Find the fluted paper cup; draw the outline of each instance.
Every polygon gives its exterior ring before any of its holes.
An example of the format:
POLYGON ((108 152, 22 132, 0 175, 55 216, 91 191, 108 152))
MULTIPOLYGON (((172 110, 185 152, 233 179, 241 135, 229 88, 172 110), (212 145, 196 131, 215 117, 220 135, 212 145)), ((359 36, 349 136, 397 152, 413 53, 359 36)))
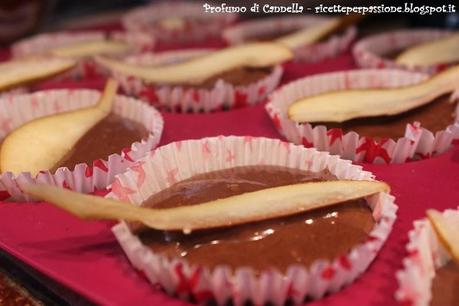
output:
MULTIPOLYGON (((403 261, 403 269, 397 272, 397 278, 399 286, 395 296, 401 305, 424 306, 428 306, 432 298, 431 285, 437 269, 441 267, 451 260, 450 256, 442 245, 428 218, 414 221, 414 228, 408 233, 409 241, 406 246, 408 255, 403 261)), ((443 216, 456 224, 459 224, 459 210, 455 209, 448 209, 443 212, 443 216)))
MULTIPOLYGON (((123 151, 95 161, 90 165, 82 163, 77 165, 72 169, 60 167, 53 174, 49 171, 42 171, 34 177, 29 173, 13 174, 9 172, 0 173, 0 200, 31 200, 28 196, 22 192, 20 185, 39 182, 51 184, 68 188, 80 192, 87 193, 107 187, 113 180, 116 175, 124 171, 137 160, 145 155, 159 143, 163 128, 163 120, 161 115, 152 107, 139 100, 118 95, 115 99, 113 109, 114 113, 142 124, 149 132, 149 137, 129 145, 123 151)), ((34 119, 49 115, 94 105, 100 97, 100 91, 77 89, 73 90, 55 90, 43 91, 30 94, 18 95, 0 99, 0 140, 16 128, 34 119)))
POLYGON ((355 60, 359 67, 364 68, 393 68, 432 74, 437 72, 447 67, 449 65, 440 64, 429 66, 409 66, 397 63, 395 60, 388 57, 389 54, 406 49, 421 43, 430 42, 451 35, 451 32, 444 30, 424 29, 418 30, 402 30, 373 35, 358 41, 353 48, 353 55, 355 60))
MULTIPOLYGON (((270 269, 257 274, 251 267, 240 267, 232 270, 226 266, 218 266, 211 270, 204 266, 193 266, 180 259, 169 259, 153 251, 143 244, 124 222, 113 227, 113 232, 133 266, 144 273, 152 284, 159 284, 169 294, 185 298, 191 297, 201 303, 210 298, 214 299, 218 305, 224 305, 230 298, 236 306, 242 305, 249 300, 258 306, 269 302, 273 305, 282 305, 289 299, 294 305, 301 303, 306 296, 317 300, 327 293, 332 293, 351 283, 363 273, 375 258, 390 232, 396 217, 397 207, 394 203, 394 197, 387 193, 381 193, 367 198, 368 205, 372 210, 376 222, 366 241, 354 246, 349 253, 331 261, 318 260, 309 267, 293 265, 284 274, 275 269, 270 269)), ((216 137, 176 142, 159 148, 140 161, 128 171, 116 177, 110 188, 111 192, 106 196, 139 205, 152 195, 174 184, 197 174, 240 166, 263 165, 272 165, 318 172, 327 169, 340 179, 365 180, 373 180, 373 175, 350 162, 317 150, 267 138, 238 137, 234 136, 226 137, 216 137)))
POLYGON ((446 151, 451 145, 454 139, 459 139, 459 104, 456 110, 456 120, 444 130, 434 133, 424 128, 419 123, 407 124, 404 137, 396 139, 386 139, 377 141, 370 137, 364 137, 352 131, 344 134, 341 129, 328 129, 323 125, 313 126, 308 123, 297 123, 290 119, 287 113, 289 105, 302 98, 332 91, 348 89, 383 88, 393 88, 406 86, 418 83, 428 78, 428 74, 390 69, 367 69, 363 70, 346 71, 320 74, 303 78, 290 83, 280 88, 271 94, 266 109, 278 131, 288 140, 296 144, 302 144, 307 147, 315 147, 322 151, 327 151, 357 162, 378 163, 402 163, 414 159, 426 158, 446 151))

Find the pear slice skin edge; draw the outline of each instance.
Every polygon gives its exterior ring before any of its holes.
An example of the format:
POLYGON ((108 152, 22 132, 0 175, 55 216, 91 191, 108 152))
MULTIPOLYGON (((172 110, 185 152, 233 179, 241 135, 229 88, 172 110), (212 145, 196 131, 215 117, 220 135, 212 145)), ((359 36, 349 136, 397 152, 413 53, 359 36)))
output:
POLYGON ((303 98, 291 104, 288 109, 288 117, 292 120, 299 123, 308 122, 342 122, 356 118, 396 115, 427 104, 442 95, 453 91, 459 87, 459 65, 450 68, 424 81, 414 85, 404 87, 387 89, 354 89, 334 91, 303 98))
POLYGON ((67 154, 84 134, 110 113, 118 85, 115 81, 109 80, 106 86, 103 94, 98 102, 95 106, 57 114, 39 118, 28 122, 14 130, 9 134, 5 138, 0 149, 0 171, 18 174, 25 172, 29 172, 34 176, 41 171, 50 170, 54 168, 67 154))
POLYGON ((81 218, 94 219, 111 219, 118 220, 139 221, 151 228, 162 230, 177 230, 187 232, 194 230, 224 227, 270 219, 302 213, 307 211, 340 203, 345 206, 346 201, 357 199, 383 192, 387 192, 391 189, 386 183, 377 181, 359 181, 344 180, 340 181, 312 182, 269 188, 194 205, 163 209, 144 208, 105 198, 82 194, 53 186, 40 184, 22 186, 23 190, 35 198, 47 201, 81 218))

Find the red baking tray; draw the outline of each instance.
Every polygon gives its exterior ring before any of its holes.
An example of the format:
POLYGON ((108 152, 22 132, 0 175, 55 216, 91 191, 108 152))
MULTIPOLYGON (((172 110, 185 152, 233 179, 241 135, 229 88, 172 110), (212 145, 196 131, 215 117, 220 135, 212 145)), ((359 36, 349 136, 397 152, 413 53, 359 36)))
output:
MULTIPOLYGON (((14 203, 0 203, 0 247, 18 259, 97 304, 110 305, 187 305, 187 303, 167 295, 157 288, 152 287, 147 280, 131 266, 110 230, 113 223, 82 221, 48 204, 14 203)), ((399 206, 398 218, 387 242, 372 265, 356 282, 337 293, 317 301, 310 302, 310 306, 341 305, 376 305, 385 306, 396 305, 394 295, 397 285, 395 274, 400 267, 405 253, 405 243, 413 220, 424 217, 426 208, 456 208, 459 204, 459 147, 457 145, 443 155, 426 160, 396 165, 363 165, 365 169, 374 172, 377 178, 388 182, 399 206)), ((264 110, 264 104, 253 107, 209 114, 176 114, 164 113, 165 129, 161 145, 174 141, 220 135, 247 135, 280 138, 264 110)), ((350 53, 335 58, 312 64, 289 63, 285 65, 286 71, 283 83, 305 75, 355 68, 350 53)), ((40 88, 102 88, 104 80, 87 80, 80 82, 44 83, 40 88)))

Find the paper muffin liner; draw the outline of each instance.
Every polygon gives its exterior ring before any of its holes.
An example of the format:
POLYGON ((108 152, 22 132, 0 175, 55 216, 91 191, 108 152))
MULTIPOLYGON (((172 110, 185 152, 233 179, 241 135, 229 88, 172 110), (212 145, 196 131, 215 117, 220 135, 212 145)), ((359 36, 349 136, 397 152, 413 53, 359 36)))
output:
POLYGON ((195 3, 180 1, 175 2, 164 2, 143 6, 130 11, 122 17, 121 21, 125 29, 135 32, 144 32, 154 37, 159 41, 169 43, 182 43, 187 42, 200 41, 219 36, 222 30, 237 19, 237 14, 231 13, 206 13, 202 3, 195 3), (187 18, 188 24, 182 28, 166 28, 154 23, 168 18, 176 19, 181 18, 187 18), (196 20, 205 20, 205 24, 201 24, 196 20))
MULTIPOLYGON (((159 108, 171 111, 184 112, 207 112, 224 109, 228 109, 253 105, 265 99, 269 93, 273 91, 279 83, 284 69, 279 65, 275 66, 270 74, 256 82, 245 85, 235 86, 222 80, 217 80, 212 88, 194 88, 177 85, 166 85, 152 84, 135 77, 124 74, 117 71, 112 71, 113 77, 119 81, 125 93, 139 98, 150 103, 159 108)), ((125 58, 127 62, 140 65, 165 65, 187 60, 196 57, 201 56, 212 51, 209 49, 186 50, 157 53, 156 54, 148 53, 135 55, 125 58)))
MULTIPOLYGON (((277 17, 265 18, 261 20, 246 21, 227 28, 223 32, 223 37, 230 45, 245 43, 252 40, 267 34, 273 34, 291 30, 293 31, 317 25, 331 19, 329 17, 317 16, 286 16, 284 17, 277 17)), ((356 37, 357 31, 355 27, 348 27, 344 33, 339 35, 335 35, 323 42, 319 42, 311 45, 300 46, 294 50, 295 59, 307 61, 318 61, 327 58, 334 57, 348 49, 351 43, 356 37)))
POLYGON ((394 59, 387 58, 386 55, 395 52, 414 46, 414 45, 439 39, 447 36, 452 33, 445 30, 424 29, 420 30, 402 30, 370 36, 359 41, 355 44, 352 51, 355 60, 359 67, 364 68, 394 68, 412 71, 421 72, 432 74, 437 72, 447 67, 449 65, 440 64, 429 66, 409 66, 397 63, 394 59))
MULTIPOLYGON (((31 38, 22 40, 12 45, 11 50, 13 58, 18 58, 37 55, 45 53, 55 48, 67 46, 75 44, 102 40, 108 38, 128 44, 133 49, 128 53, 137 53, 141 52, 152 51, 156 41, 149 35, 142 33, 120 32, 114 32, 108 33, 101 31, 88 31, 86 32, 61 32, 37 35, 31 38)), ((80 59, 77 67, 69 72, 59 76, 59 78, 91 78, 101 76, 106 76, 108 72, 104 67, 95 64, 94 60, 88 57, 80 59)))
MULTIPOLYGON (((270 269, 257 273, 249 267, 240 267, 233 271, 228 266, 218 266, 212 270, 203 266, 193 266, 180 259, 169 259, 154 252, 142 243, 137 236, 133 234, 124 222, 119 223, 112 229, 128 258, 134 267, 143 272, 152 284, 161 286, 168 294, 184 298, 192 298, 200 302, 212 298, 220 305, 224 305, 231 298, 235 305, 242 305, 249 300, 255 305, 263 305, 268 302, 272 305, 282 305, 288 300, 297 305, 307 296, 317 300, 327 293, 332 293, 351 283, 368 268, 388 236, 395 220, 397 207, 394 203, 394 197, 386 192, 366 198, 376 222, 366 241, 357 245, 348 253, 330 262, 326 260, 317 260, 309 268, 299 265, 292 265, 284 275, 276 269, 270 269)), ((227 137, 220 136, 198 140, 181 141, 158 148, 124 173, 117 176, 111 186, 111 192, 106 196, 139 205, 152 195, 178 182, 197 174, 240 166, 257 165, 273 165, 308 170, 315 172, 327 169, 341 179, 364 180, 373 180, 373 175, 348 161, 327 153, 273 139, 231 136, 227 137)))
POLYGON ((345 134, 338 128, 328 129, 323 125, 313 126, 308 123, 297 123, 290 119, 287 114, 289 105, 302 98, 336 90, 372 88, 391 88, 407 86, 420 82, 428 78, 427 74, 399 70, 385 69, 363 70, 345 71, 321 74, 303 78, 290 83, 272 93, 266 106, 266 110, 280 134, 290 141, 296 144, 302 144, 307 147, 315 147, 322 151, 327 151, 357 162, 378 163, 402 163, 410 160, 426 158, 442 153, 450 147, 454 139, 459 139, 459 104, 456 110, 456 121, 444 130, 434 133, 422 127, 418 121, 407 125, 404 137, 396 139, 385 139, 378 141, 370 137, 363 137, 352 131, 345 134))
MULTIPOLYGON (((397 272, 397 278, 399 287, 395 295, 396 299, 403 305, 422 306, 429 306, 432 296, 431 288, 433 279, 437 269, 445 265, 451 258, 447 251, 444 249, 428 219, 417 220, 413 223, 414 227, 408 234, 409 240, 406 246, 408 255, 403 261, 403 269, 397 272)), ((443 212, 443 216, 459 225, 459 210, 448 209, 443 212)))
MULTIPOLYGON (((111 183, 116 175, 123 172, 137 160, 144 156, 158 144, 163 130, 163 118, 157 110, 141 101, 119 95, 115 99, 113 109, 114 113, 142 124, 150 133, 147 138, 129 145, 119 154, 113 154, 104 159, 93 161, 92 165, 78 164, 72 169, 60 167, 53 174, 49 171, 42 171, 34 177, 29 173, 23 173, 15 175, 10 172, 0 173, 0 200, 11 200, 22 201, 31 199, 21 191, 21 184, 36 183, 47 183, 85 193, 104 188, 111 183)), ((95 105, 101 95, 100 91, 80 89, 77 90, 52 90, 8 97, 0 100, 0 139, 4 138, 11 131, 25 123, 37 118, 58 113, 95 105)))

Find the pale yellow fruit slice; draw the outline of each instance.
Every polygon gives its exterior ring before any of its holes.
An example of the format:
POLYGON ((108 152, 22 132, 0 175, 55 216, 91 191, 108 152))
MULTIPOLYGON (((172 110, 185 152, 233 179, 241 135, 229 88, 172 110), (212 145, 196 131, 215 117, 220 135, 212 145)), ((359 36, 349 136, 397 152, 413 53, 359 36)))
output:
POLYGON ((148 67, 130 64, 122 61, 101 57, 96 58, 97 62, 102 65, 115 72, 119 72, 140 78, 148 82, 156 83, 175 84, 199 84, 211 77, 239 67, 263 67, 272 66, 288 60, 292 58, 292 52, 287 48, 278 44, 272 43, 253 43, 224 49, 210 53, 191 60, 171 65, 148 67))
POLYGON ((27 193, 38 199, 50 202, 82 218, 97 219, 118 219, 132 221, 139 221, 152 228, 162 230, 180 230, 187 232, 194 230, 229 226, 275 218, 301 213, 306 211, 360 198, 389 190, 389 186, 385 182, 371 181, 323 181, 325 182, 304 183, 271 188, 242 194, 195 205, 164 209, 144 208, 126 204, 118 201, 78 193, 48 185, 28 185, 23 188, 27 193))
POLYGON ((445 248, 450 254, 455 262, 459 265, 459 228, 457 224, 453 224, 447 219, 439 212, 432 209, 427 211, 427 215, 438 237, 442 244, 445 248))
POLYGON ((359 15, 351 15, 343 17, 336 17, 318 24, 281 37, 274 41, 292 49, 298 48, 298 47, 312 44, 318 41, 324 37, 345 27, 355 23, 363 17, 359 15))
POLYGON ((111 80, 107 84, 104 93, 96 106, 57 114, 36 119, 27 123, 12 131, 4 140, 0 150, 0 168, 1 172, 10 172, 17 174, 24 172, 29 172, 34 175, 43 170, 51 170, 66 156, 82 136, 110 113, 112 104, 117 90, 118 85, 115 81, 111 80))
POLYGON ((94 41, 86 42, 70 45, 52 49, 50 52, 53 55, 61 57, 65 57, 78 58, 100 55, 121 54, 127 52, 130 48, 128 44, 119 41, 109 40, 98 40, 94 41))
POLYGON ((52 77, 69 70, 76 66, 76 61, 71 59, 59 58, 40 58, 30 58, 5 62, 0 64, 0 91, 6 90, 14 87, 28 84, 32 82, 52 77))
POLYGON ((443 38, 416 45, 404 51, 396 58, 396 62, 402 64, 409 66, 429 66, 438 64, 459 63, 459 33, 456 33, 443 38))
POLYGON ((389 89, 361 89, 336 91, 303 98, 290 105, 288 109, 288 115, 290 119, 296 122, 341 122, 355 118, 396 115, 426 104, 434 100, 435 98, 459 88, 459 66, 455 66, 442 72, 423 82, 411 86, 389 89))

